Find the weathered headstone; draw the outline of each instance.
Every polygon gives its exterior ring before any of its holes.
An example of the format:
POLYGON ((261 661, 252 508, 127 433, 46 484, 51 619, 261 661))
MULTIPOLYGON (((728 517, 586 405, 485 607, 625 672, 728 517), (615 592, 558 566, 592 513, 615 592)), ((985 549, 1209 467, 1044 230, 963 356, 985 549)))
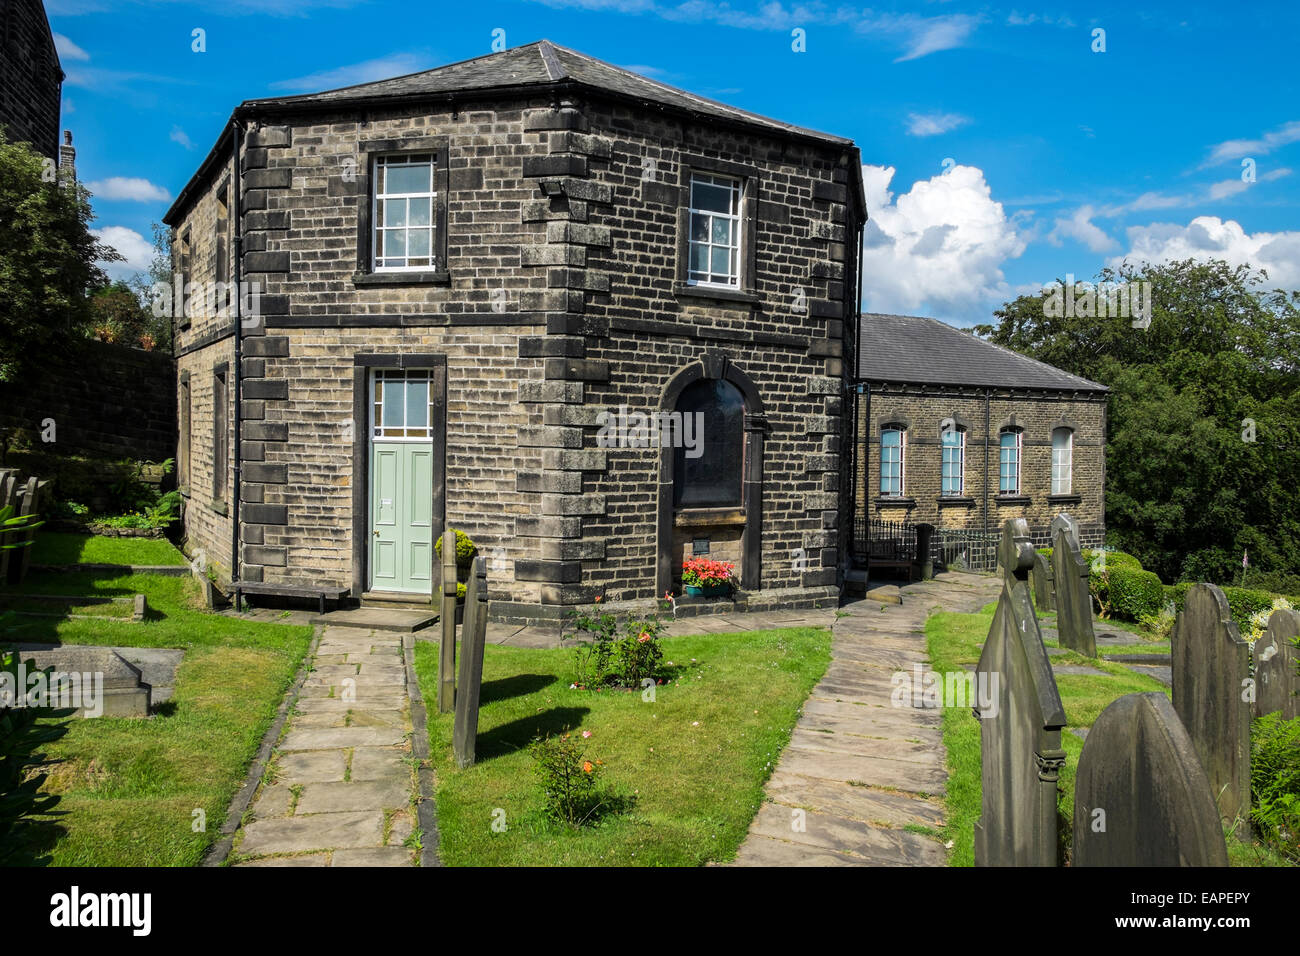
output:
POLYGON ((20 658, 29 673, 53 667, 51 690, 54 706, 75 708, 82 717, 148 717, 151 701, 151 686, 142 680, 142 670, 109 648, 77 645, 64 645, 45 650, 20 652, 20 658))
POLYGON ((1058 779, 1066 757, 1060 743, 1065 714, 1033 608, 1027 579, 1034 551, 1025 519, 1012 519, 1004 527, 998 556, 1004 572, 1002 593, 975 674, 975 686, 989 689, 988 699, 978 699, 974 710, 981 723, 982 818, 975 824, 975 860, 977 866, 1054 866, 1059 864, 1058 779))
POLYGON ((1211 785, 1192 741, 1169 700, 1162 692, 1123 695, 1105 708, 1088 733, 1075 776, 1073 866, 1228 866, 1226 845, 1211 785))
POLYGON ((1052 595, 1052 585, 1051 566, 1047 556, 1035 551, 1034 558, 1034 564, 1030 575, 1033 587, 1036 608, 1041 612, 1046 612, 1054 610, 1052 595))
MULTIPOLYGON (((11 517, 17 514, 17 481, 16 472, 11 469, 0 470, 0 511, 7 507, 12 508, 11 517)), ((11 550, 6 547, 0 547, 0 584, 7 581, 11 550)), ((12 534, 0 530, 0 546, 10 545, 12 534)))
POLYGON ((1256 691, 1255 716, 1261 716, 1274 712, 1280 712, 1283 720, 1290 720, 1300 716, 1300 652, 1295 643, 1300 632, 1300 612, 1288 609, 1278 609, 1271 614, 1266 630, 1254 645, 1256 691))
POLYGON ((460 667, 455 697, 455 716, 453 738, 454 751, 459 766, 464 767, 474 764, 483 661, 487 622, 487 600, 486 559, 480 556, 473 559, 471 580, 468 586, 460 652, 460 667))
POLYGON ((1224 594, 1216 585, 1196 584, 1186 594, 1183 610, 1178 613, 1171 639, 1173 706, 1192 740, 1209 779, 1221 816, 1232 822, 1239 818, 1243 828, 1248 825, 1250 801, 1250 727, 1254 706, 1254 695, 1249 673, 1248 644, 1240 636, 1224 594))
MULTIPOLYGON (((10 583, 21 583, 25 577, 30 563, 31 548, 29 543, 34 540, 36 532, 29 527, 11 536, 10 543, 27 545, 10 551, 10 559, 8 571, 8 579, 10 583)), ((22 492, 17 514, 25 517, 40 516, 40 501, 45 487, 48 483, 33 476, 29 478, 22 492)))
POLYGON ((1058 640, 1061 646, 1090 657, 1097 657, 1089 582, 1089 564, 1082 556, 1079 540, 1077 524, 1068 514, 1058 514, 1051 524, 1053 551, 1051 560, 1054 602, 1057 615, 1058 640))
POLYGON ((451 713, 454 707, 455 685, 457 580, 456 569, 456 544, 454 531, 447 529, 442 538, 442 561, 440 618, 441 632, 439 678, 437 701, 439 713, 451 713))

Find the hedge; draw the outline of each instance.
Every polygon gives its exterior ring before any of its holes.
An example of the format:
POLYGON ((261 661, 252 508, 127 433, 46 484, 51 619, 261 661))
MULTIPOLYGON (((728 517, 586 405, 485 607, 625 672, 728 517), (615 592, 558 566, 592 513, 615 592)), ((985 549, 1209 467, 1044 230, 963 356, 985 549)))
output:
POLYGON ((1109 617, 1138 622, 1145 616, 1158 614, 1165 603, 1165 587, 1155 573, 1139 569, 1134 569, 1123 564, 1117 566, 1108 559, 1106 573, 1095 573, 1090 576, 1090 590, 1101 606, 1108 606, 1109 617))
MULTIPOLYGON (((1221 587, 1228 602, 1232 618, 1237 624, 1240 630, 1248 631, 1250 627, 1250 620, 1258 612, 1272 608, 1275 597, 1272 593, 1258 590, 1232 587, 1221 587)), ((1187 591, 1193 586, 1194 582, 1180 582, 1165 588, 1165 599, 1172 601, 1179 612, 1183 609, 1187 591)))

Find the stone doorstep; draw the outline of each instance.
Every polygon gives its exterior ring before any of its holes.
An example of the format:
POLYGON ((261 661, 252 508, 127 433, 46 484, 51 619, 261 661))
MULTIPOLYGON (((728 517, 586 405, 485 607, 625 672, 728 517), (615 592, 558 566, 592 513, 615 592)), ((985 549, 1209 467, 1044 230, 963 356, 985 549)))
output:
POLYGON ((353 628, 404 633, 409 633, 427 628, 438 620, 438 614, 427 611, 389 608, 362 607, 354 609, 334 611, 314 617, 313 623, 333 628, 353 628))

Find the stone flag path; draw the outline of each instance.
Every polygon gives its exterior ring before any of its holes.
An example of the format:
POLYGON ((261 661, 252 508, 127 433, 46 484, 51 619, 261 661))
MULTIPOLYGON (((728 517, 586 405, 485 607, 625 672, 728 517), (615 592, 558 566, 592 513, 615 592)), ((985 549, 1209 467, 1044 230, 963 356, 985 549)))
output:
POLYGON ((417 866, 419 851, 403 845, 415 830, 417 791, 411 740, 413 728, 402 634, 351 627, 327 626, 263 783, 236 835, 231 859, 237 866, 417 866))
POLYGON ((943 797, 947 776, 939 710, 891 707, 892 676, 901 669, 911 675, 915 663, 929 667, 923 624, 932 611, 972 612, 997 599, 1002 584, 997 576, 949 572, 937 579, 902 587, 902 606, 861 600, 844 608, 833 626, 832 659, 824 677, 811 694, 765 790, 765 798, 736 857, 735 866, 946 865, 946 849, 931 836, 904 829, 910 824, 937 830, 944 824, 943 797))

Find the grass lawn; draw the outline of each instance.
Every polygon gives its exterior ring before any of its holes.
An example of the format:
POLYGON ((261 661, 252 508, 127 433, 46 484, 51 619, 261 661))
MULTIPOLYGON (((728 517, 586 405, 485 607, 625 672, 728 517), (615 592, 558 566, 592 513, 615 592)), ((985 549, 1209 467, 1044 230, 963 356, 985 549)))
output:
MULTIPOLYGON (((981 814, 981 763, 979 723, 967 707, 943 710, 943 733, 948 756, 949 781, 946 801, 947 823, 942 838, 953 841, 949 863, 953 866, 974 866, 973 827, 981 814)), ((1090 727, 1108 703, 1125 694, 1159 691, 1169 694, 1169 687, 1116 663, 1088 658, 1071 652, 1051 658, 1054 665, 1082 664, 1107 672, 1103 675, 1058 674, 1056 679, 1069 727, 1090 727)), ((931 616, 925 625, 932 668, 939 674, 974 666, 990 629, 996 604, 990 604, 975 614, 939 613, 931 616)), ((1074 776, 1084 741, 1067 729, 1061 735, 1067 761, 1060 778, 1061 797, 1060 808, 1067 821, 1073 821, 1074 776)), ((1244 843, 1230 836, 1228 844, 1231 865, 1287 865, 1285 860, 1263 845, 1244 843)), ((1168 652, 1168 642, 1149 642, 1122 648, 1107 648, 1111 653, 1168 652)))
MULTIPOLYGON (((451 753, 452 717, 430 713, 430 745, 438 782, 437 805, 441 858, 448 865, 696 865, 733 858, 763 798, 763 786, 788 739, 803 702, 830 662, 830 632, 824 629, 791 629, 746 633, 667 638, 662 641, 669 681, 656 689, 656 701, 644 702, 641 692, 569 689, 575 677, 572 649, 540 650, 494 646, 486 647, 476 766, 458 769, 451 753), (631 808, 578 830, 548 823, 542 812, 543 803, 527 748, 534 736, 566 731, 592 733, 584 742, 587 758, 604 760, 604 783, 633 802, 631 808), (492 826, 503 810, 507 830, 496 833, 492 826)), ((414 661, 425 700, 436 701, 438 643, 418 640, 414 661)))
POLYGON ((42 529, 38 533, 32 548, 31 563, 41 565, 97 564, 134 565, 184 565, 188 563, 183 554, 165 539, 103 537, 72 533, 46 532, 42 529))
MULTIPOLYGON (((62 795, 58 832, 48 834, 55 866, 156 866, 197 864, 217 835, 230 803, 309 645, 311 628, 244 621, 202 611, 193 579, 150 575, 120 576, 73 572, 30 574, 22 589, 29 593, 147 595, 153 618, 145 624, 98 620, 17 617, 4 636, 9 640, 180 648, 187 650, 176 677, 174 697, 151 719, 73 718, 69 733, 45 751, 60 762, 51 768, 45 789, 62 795), (206 832, 193 833, 196 808, 206 813, 206 832)), ((143 543, 138 539, 104 539, 107 545, 143 543)), ((117 552, 97 544, 85 548, 92 554, 117 552)))

